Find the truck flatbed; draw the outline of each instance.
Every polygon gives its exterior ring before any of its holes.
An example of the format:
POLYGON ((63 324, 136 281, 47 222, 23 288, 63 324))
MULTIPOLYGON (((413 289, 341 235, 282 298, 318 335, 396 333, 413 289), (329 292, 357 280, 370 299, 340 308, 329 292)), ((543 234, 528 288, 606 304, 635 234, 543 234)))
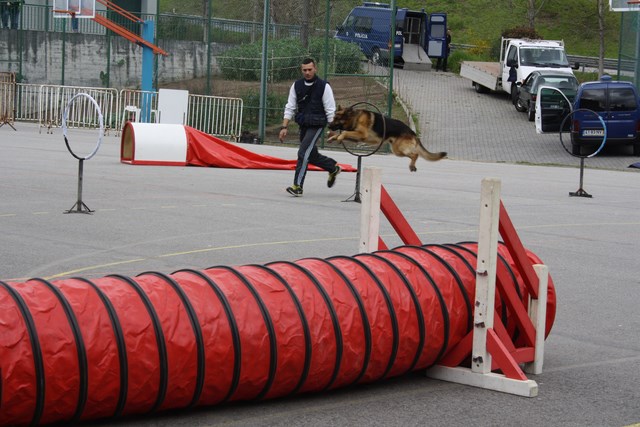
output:
POLYGON ((492 90, 499 90, 501 85, 500 70, 501 70, 499 62, 464 61, 463 61, 461 64, 460 75, 485 88, 492 90))

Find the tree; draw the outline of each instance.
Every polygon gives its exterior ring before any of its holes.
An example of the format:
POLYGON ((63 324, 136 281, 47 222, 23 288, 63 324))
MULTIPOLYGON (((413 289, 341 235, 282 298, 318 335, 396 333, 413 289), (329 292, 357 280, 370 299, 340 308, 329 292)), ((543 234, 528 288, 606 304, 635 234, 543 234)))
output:
POLYGON ((599 31, 599 50, 598 71, 600 77, 604 74, 605 41, 605 6, 604 4, 605 0, 597 0, 598 25, 599 31))
POLYGON ((535 19, 538 14, 542 8, 546 0, 528 0, 527 9, 527 16, 529 28, 533 30, 535 29, 535 19))

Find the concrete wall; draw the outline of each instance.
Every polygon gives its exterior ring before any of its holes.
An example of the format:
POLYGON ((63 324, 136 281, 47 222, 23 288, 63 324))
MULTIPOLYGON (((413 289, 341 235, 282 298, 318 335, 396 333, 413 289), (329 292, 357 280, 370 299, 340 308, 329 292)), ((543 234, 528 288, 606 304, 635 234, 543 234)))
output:
MULTIPOLYGON (((34 31, 23 31, 21 35, 15 30, 1 30, 0 35, 0 71, 20 72, 20 62, 22 62, 21 74, 27 83, 36 84, 63 84, 67 85, 100 87, 104 86, 104 74, 109 70, 109 87, 118 88, 138 88, 141 82, 142 48, 118 36, 107 37, 99 35, 34 31)), ((166 41, 159 46, 170 54, 166 57, 158 55, 158 66, 157 71, 159 83, 164 83, 191 79, 206 76, 207 56, 206 44, 199 42, 177 41, 166 41)), ((225 50, 228 46, 212 43, 212 67, 215 71, 215 56, 225 50)))

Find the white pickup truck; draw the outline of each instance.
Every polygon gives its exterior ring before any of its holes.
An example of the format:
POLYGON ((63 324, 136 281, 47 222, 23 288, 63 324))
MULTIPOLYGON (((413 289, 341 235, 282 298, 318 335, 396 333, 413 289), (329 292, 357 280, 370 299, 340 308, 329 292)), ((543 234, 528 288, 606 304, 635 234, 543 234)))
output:
POLYGON ((502 38, 500 53, 500 62, 463 61, 461 64, 460 75, 472 81, 473 86, 477 92, 482 93, 490 91, 504 91, 512 95, 512 100, 517 97, 517 87, 508 80, 511 69, 515 69, 516 77, 516 82, 522 82, 533 70, 548 69, 570 72, 580 66, 577 62, 572 68, 568 62, 564 47, 564 43, 560 41, 502 38))

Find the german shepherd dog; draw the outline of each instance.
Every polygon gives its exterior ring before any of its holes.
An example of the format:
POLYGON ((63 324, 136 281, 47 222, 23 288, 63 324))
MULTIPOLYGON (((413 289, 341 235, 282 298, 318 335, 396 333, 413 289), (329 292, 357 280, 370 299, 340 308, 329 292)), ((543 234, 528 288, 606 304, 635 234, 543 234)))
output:
POLYGON ((433 153, 428 151, 422 144, 416 133, 409 128, 406 124, 398 120, 384 116, 379 113, 349 107, 345 108, 338 106, 333 121, 327 125, 330 130, 328 141, 341 141, 345 139, 377 146, 382 141, 390 143, 392 152, 398 157, 407 157, 411 159, 409 168, 412 173, 417 170, 415 164, 419 156, 430 161, 436 161, 445 157, 448 153, 444 152, 433 153), (342 131, 338 133, 334 131, 342 131))

